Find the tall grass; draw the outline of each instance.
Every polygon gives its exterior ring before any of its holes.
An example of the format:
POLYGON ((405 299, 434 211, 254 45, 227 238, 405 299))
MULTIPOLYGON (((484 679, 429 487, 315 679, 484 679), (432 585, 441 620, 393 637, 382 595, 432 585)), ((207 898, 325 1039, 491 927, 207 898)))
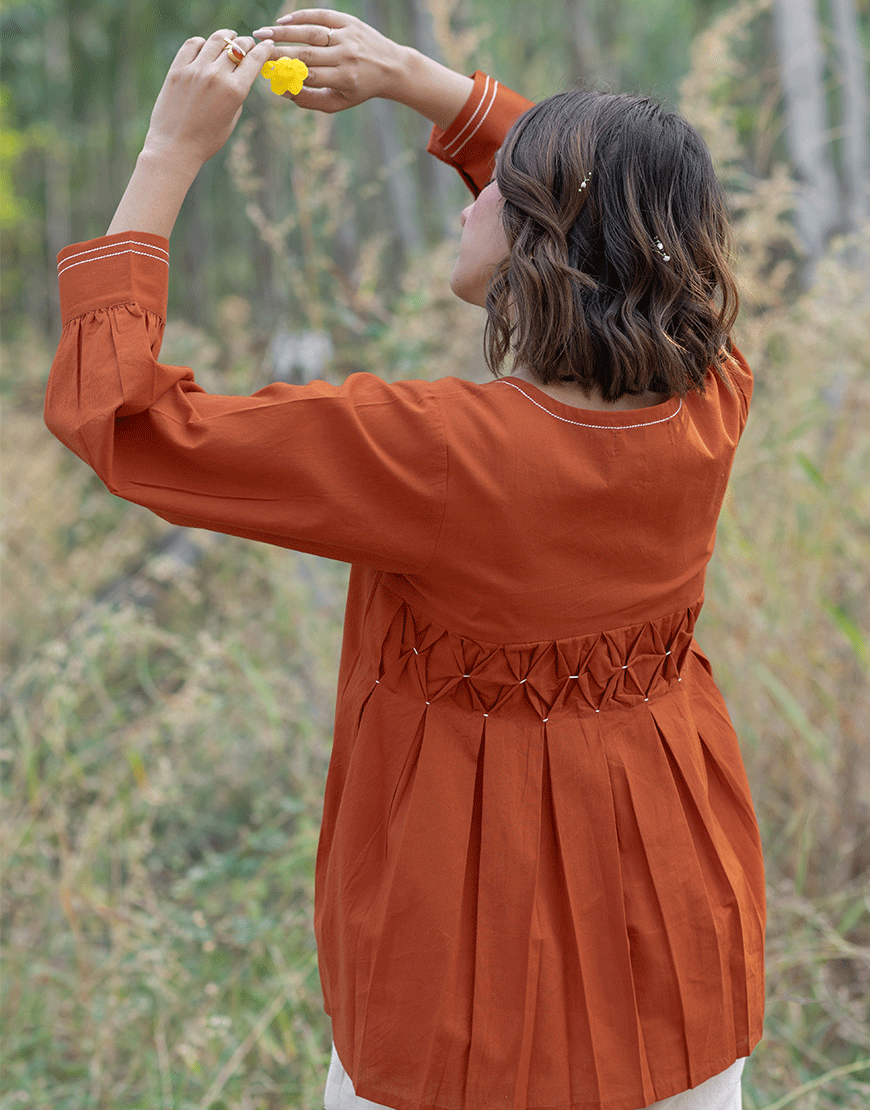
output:
MULTIPOLYGON (((312 927, 313 862, 329 745, 345 574, 339 565, 227 539, 192 536, 200 554, 185 566, 161 553, 169 529, 147 513, 117 501, 44 431, 39 407, 50 352, 43 338, 25 336, 4 349, 5 560, 3 622, 3 1050, 0 1109, 55 1110, 273 1110, 320 1105, 330 1034, 321 1008, 312 927)), ((870 492, 870 320, 866 279, 837 248, 811 291, 799 295, 788 226, 789 182, 780 172, 755 182, 740 176, 740 143, 726 100, 741 79, 739 42, 759 8, 745 3, 712 33, 686 85, 687 105, 700 116, 731 180, 738 212, 745 310, 738 337, 759 379, 752 415, 735 467, 698 636, 711 656, 740 734, 766 847, 770 907, 767 1032, 747 1069, 744 1104, 752 1110, 829 1110, 870 1106, 870 835, 870 689, 868 683, 870 492)), ((324 300, 308 312, 310 324, 331 327, 337 343, 334 374, 365 367, 394 377, 482 371, 480 314, 443 293, 453 254, 450 243, 408 270, 396 304, 378 300, 376 244, 350 286, 342 289, 315 237, 304 269, 324 300)), ((232 326, 221 344, 180 322, 169 327, 163 358, 195 364, 210 388, 237 392, 261 385, 263 342, 250 307, 238 299, 225 307, 232 326)), ((342 176, 334 167, 332 193, 311 199, 340 211, 342 176)), ((294 133, 325 149, 315 123, 294 133)))

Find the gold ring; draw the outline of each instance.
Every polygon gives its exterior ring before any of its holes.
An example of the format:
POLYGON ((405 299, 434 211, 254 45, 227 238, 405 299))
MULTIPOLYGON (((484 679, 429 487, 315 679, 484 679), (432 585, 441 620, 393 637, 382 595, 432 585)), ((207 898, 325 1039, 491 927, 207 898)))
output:
POLYGON ((223 36, 223 40, 228 44, 225 49, 225 52, 236 65, 240 64, 247 52, 238 45, 236 41, 223 36))

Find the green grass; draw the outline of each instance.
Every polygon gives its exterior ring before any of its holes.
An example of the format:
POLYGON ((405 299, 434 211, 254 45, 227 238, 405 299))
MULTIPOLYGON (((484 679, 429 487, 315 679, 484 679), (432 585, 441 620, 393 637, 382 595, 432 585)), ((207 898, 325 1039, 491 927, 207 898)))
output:
POLYGON ((239 542, 217 542, 190 579, 165 586, 156 613, 127 606, 94 609, 72 635, 50 639, 6 677, 4 760, 4 975, 3 1107, 95 1107, 316 1106, 323 1082, 329 1028, 321 1008, 312 926, 313 865, 328 745, 344 572, 330 565, 308 566, 311 588, 302 584, 296 554, 252 550, 239 542))

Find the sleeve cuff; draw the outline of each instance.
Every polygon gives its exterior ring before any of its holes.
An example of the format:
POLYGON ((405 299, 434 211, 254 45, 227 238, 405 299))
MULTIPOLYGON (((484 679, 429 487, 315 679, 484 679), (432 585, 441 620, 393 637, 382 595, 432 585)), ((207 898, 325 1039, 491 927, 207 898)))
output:
POLYGON ((486 74, 476 71, 473 75, 474 86, 465 104, 449 127, 444 130, 434 127, 427 148, 428 152, 459 171, 471 190, 477 194, 485 184, 492 171, 495 155, 513 121, 533 104, 486 74))
POLYGON ((62 320, 64 324, 86 313, 117 304, 134 302, 165 320, 168 291, 169 245, 167 238, 143 232, 126 232, 71 245, 58 254, 58 272, 62 320))
POLYGON ((456 165, 462 152, 484 125, 494 103, 498 87, 498 81, 477 70, 472 76, 474 86, 465 104, 448 128, 443 130, 434 126, 427 150, 450 165, 456 165))

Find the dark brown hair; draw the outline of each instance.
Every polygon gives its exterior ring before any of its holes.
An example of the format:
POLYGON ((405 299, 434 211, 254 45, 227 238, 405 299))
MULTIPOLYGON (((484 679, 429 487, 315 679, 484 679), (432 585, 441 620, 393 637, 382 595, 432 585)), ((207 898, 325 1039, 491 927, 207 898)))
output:
POLYGON ((727 381, 725 367, 739 298, 728 260, 730 231, 723 194, 704 140, 680 115, 645 97, 573 90, 535 104, 514 123, 498 155, 495 174, 504 202, 502 220, 511 252, 492 275, 487 292, 486 359, 496 375, 509 352, 542 383, 573 382, 588 392, 599 390, 607 402, 649 390, 672 395, 702 389, 706 371, 712 367, 727 381))

